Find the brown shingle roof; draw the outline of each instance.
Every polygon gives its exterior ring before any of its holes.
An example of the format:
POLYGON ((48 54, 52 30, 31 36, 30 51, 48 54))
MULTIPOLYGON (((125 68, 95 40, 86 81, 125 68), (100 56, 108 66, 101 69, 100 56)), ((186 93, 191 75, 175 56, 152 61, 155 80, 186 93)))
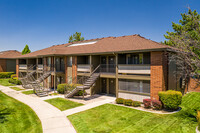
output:
POLYGON ((66 55, 85 54, 105 53, 119 52, 132 51, 146 50, 161 49, 169 48, 168 46, 152 41, 138 35, 131 35, 127 36, 115 37, 110 37, 104 38, 94 39, 77 42, 74 43, 84 43, 86 42, 97 41, 97 42, 93 44, 85 45, 74 46, 68 47, 73 43, 69 43, 65 44, 57 45, 44 49, 40 50, 24 55, 23 55, 18 58, 23 58, 40 56, 51 55, 66 55))
POLYGON ((21 52, 20 52, 16 50, 9 50, 7 51, 1 51, 0 54, 0 59, 8 59, 15 58, 19 56, 21 56, 21 52))

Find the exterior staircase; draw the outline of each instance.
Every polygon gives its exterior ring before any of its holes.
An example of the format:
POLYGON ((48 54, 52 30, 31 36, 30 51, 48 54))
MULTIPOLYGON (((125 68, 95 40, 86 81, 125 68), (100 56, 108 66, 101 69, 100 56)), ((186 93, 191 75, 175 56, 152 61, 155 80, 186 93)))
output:
POLYGON ((43 96, 47 96, 48 94, 49 89, 43 87, 39 84, 42 82, 47 78, 50 76, 51 76, 52 71, 48 71, 46 72, 36 80, 34 82, 30 82, 31 85, 36 94, 41 97, 43 96))
MULTIPOLYGON (((90 75, 88 78, 89 79, 86 79, 82 86, 78 86, 73 90, 64 96, 67 98, 72 97, 79 91, 82 90, 84 93, 84 90, 89 89, 92 87, 100 76, 100 72, 99 74, 98 70, 100 66, 100 64, 90 75)), ((83 92, 83 96, 84 98, 84 94, 83 92)))

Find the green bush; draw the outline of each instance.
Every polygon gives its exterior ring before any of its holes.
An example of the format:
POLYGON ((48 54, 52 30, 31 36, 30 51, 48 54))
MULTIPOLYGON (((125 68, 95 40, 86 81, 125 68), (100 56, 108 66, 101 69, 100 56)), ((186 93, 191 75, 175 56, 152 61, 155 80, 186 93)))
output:
MULTIPOLYGON (((79 91, 74 95, 77 96, 83 96, 83 91, 81 90, 79 91)), ((84 94, 85 96, 86 92, 84 89, 84 94)))
POLYGON ((64 94, 66 90, 67 87, 66 86, 68 85, 64 84, 59 84, 57 87, 57 92, 61 94, 64 94))
POLYGON ((200 110, 197 111, 197 115, 198 127, 199 132, 200 130, 200 110))
POLYGON ((22 84, 20 80, 17 79, 19 78, 13 78, 12 80, 12 78, 8 80, 8 82, 13 84, 20 85, 22 84))
POLYGON ((133 100, 129 99, 125 99, 123 103, 124 105, 128 106, 132 106, 133 100))
MULTIPOLYGON (((57 87, 57 92, 61 94, 64 94, 69 92, 76 88, 77 86, 81 86, 81 84, 59 84, 57 87)), ((79 93, 79 92, 78 91, 78 93, 79 93)))
POLYGON ((0 78, 10 78, 13 73, 14 75, 14 72, 0 72, 0 78))
POLYGON ((164 104, 164 108, 165 108, 169 110, 177 110, 180 104, 181 104, 182 98, 182 93, 178 91, 168 90, 169 91, 165 91, 159 92, 159 97, 163 104, 164 104))
POLYGON ((133 107, 140 107, 141 106, 141 102, 137 101, 133 101, 132 104, 133 107))
POLYGON ((13 78, 17 78, 16 74, 12 74, 11 76, 12 80, 13 78))
POLYGON ((115 100, 117 104, 123 104, 124 100, 123 98, 118 98, 115 100))

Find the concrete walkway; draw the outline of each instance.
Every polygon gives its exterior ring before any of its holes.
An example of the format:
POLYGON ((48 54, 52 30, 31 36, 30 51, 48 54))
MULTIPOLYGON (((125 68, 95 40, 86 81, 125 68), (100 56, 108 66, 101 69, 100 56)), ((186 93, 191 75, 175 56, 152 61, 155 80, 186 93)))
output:
POLYGON ((43 133, 76 133, 75 129, 74 128, 70 122, 66 117, 65 114, 55 107, 48 103, 37 97, 33 97, 23 94, 22 93, 9 88, 9 87, 0 86, 0 91, 1 91, 9 96, 10 96, 26 104, 32 108, 38 116, 41 121, 43 130, 43 133))
POLYGON ((98 101, 91 103, 85 105, 70 109, 63 111, 63 113, 67 116, 77 113, 83 111, 96 107, 104 104, 113 102, 115 99, 116 98, 112 98, 112 100, 110 97, 109 99, 105 99, 105 100, 98 101))

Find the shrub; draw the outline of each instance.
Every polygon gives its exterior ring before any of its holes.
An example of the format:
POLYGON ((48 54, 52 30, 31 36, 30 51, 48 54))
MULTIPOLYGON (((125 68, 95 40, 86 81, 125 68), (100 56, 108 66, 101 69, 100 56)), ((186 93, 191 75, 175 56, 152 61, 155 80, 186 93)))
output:
POLYGON ((152 100, 152 103, 153 109, 157 110, 161 110, 162 109, 162 105, 161 101, 156 100, 152 100))
MULTIPOLYGON (((77 96, 83 96, 83 91, 81 90, 79 91, 74 95, 77 96)), ((85 96, 86 92, 84 89, 84 94, 85 96)))
POLYGON ((200 130, 200 110, 197 111, 197 115, 198 127, 199 132, 200 130))
POLYGON ((61 94, 64 94, 66 90, 66 84, 59 84, 57 87, 57 92, 61 94))
POLYGON ((13 73, 14 75, 14 72, 0 72, 0 78, 10 78, 13 73))
POLYGON ((132 106, 133 101, 130 99, 125 99, 123 103, 124 105, 128 106, 132 106))
POLYGON ((123 98, 118 98, 115 100, 117 104, 123 104, 124 100, 123 98))
POLYGON ((20 80, 17 79, 19 78, 13 78, 12 80, 12 78, 8 80, 8 82, 13 84, 20 85, 22 84, 20 80))
MULTIPOLYGON (((77 86, 81 86, 81 84, 59 84, 57 87, 57 92, 61 94, 64 94, 69 92, 76 88, 77 86)), ((81 92, 77 92, 80 94, 81 94, 81 92)))
POLYGON ((16 74, 12 74, 11 76, 12 80, 13 78, 17 78, 16 74))
POLYGON ((151 99, 143 99, 144 107, 145 108, 151 108, 151 99))
POLYGON ((178 91, 168 90, 169 91, 165 91, 159 92, 159 96, 161 100, 164 105, 164 108, 171 110, 177 110, 180 104, 181 104, 182 98, 182 93, 178 91))
POLYGON ((133 101, 132 106, 135 107, 140 107, 141 106, 141 102, 137 101, 133 101))

